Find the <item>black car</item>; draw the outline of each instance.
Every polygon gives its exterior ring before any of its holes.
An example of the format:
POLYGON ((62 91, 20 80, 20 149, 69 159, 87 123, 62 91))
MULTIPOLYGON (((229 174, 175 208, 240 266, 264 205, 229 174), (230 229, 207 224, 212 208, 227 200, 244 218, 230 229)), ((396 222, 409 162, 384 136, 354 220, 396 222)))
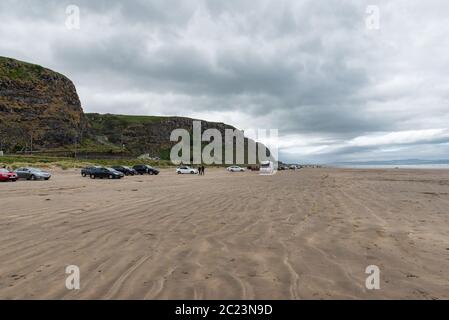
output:
POLYGON ((97 166, 94 166, 92 167, 88 167, 84 168, 81 170, 81 174, 83 177, 90 176, 93 171, 94 170, 102 167, 97 166))
POLYGON ((142 175, 144 174, 157 175, 159 174, 159 170, 148 165, 136 165, 132 168, 139 174, 142 175))
POLYGON ((137 171, 132 168, 131 168, 127 166, 113 166, 112 168, 117 171, 121 172, 127 176, 129 175, 133 176, 138 173, 137 172, 137 171))
POLYGON ((120 179, 124 177, 124 174, 111 168, 107 168, 101 167, 100 168, 96 168, 92 169, 89 175, 91 179, 99 178, 101 179, 105 178, 112 179, 120 179))

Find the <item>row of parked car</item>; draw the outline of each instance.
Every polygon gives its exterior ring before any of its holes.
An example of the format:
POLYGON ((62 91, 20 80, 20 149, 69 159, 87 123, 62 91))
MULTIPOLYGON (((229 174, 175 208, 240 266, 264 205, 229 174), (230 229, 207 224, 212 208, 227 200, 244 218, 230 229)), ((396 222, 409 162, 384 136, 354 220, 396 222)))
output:
MULTIPOLYGON (((188 166, 181 166, 176 169, 176 173, 179 174, 197 174, 199 173, 197 168, 193 168, 188 166)), ((226 168, 226 170, 230 172, 244 172, 245 170, 245 169, 239 166, 231 166, 226 168)))
POLYGON ((97 178, 120 179, 126 176, 142 175, 146 174, 153 175, 158 175, 160 171, 159 170, 148 165, 136 165, 132 167, 126 166, 122 166, 104 167, 98 166, 88 167, 81 170, 81 174, 84 178, 88 176, 93 179, 97 178))
MULTIPOLYGON (((84 177, 89 177, 93 179, 99 178, 101 179, 105 178, 110 179, 120 179, 126 176, 142 175, 146 174, 151 175, 157 175, 161 172, 159 170, 151 166, 142 164, 143 165, 136 165, 132 167, 126 166, 117 166, 109 167, 95 166, 83 168, 80 173, 84 177)), ((5 168, 0 168, 0 181, 11 181, 15 182, 19 179, 34 180, 48 180, 51 178, 51 174, 40 169, 29 167, 23 167, 12 171, 5 168)), ((181 166, 176 169, 176 174, 198 174, 198 169, 187 166, 181 166)), ((243 172, 246 170, 238 166, 229 166, 226 171, 233 172, 243 172)))
POLYGON ((13 171, 6 168, 0 168, 0 181, 10 181, 14 182, 20 179, 33 180, 48 180, 51 178, 51 174, 42 170, 37 168, 27 167, 22 167, 24 168, 19 168, 13 171))

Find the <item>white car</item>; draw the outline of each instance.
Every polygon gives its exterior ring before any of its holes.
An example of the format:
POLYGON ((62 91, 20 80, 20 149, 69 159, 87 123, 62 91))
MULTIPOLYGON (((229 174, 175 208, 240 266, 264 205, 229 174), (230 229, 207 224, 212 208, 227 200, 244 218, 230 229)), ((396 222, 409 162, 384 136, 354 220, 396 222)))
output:
POLYGON ((226 169, 226 170, 230 172, 244 172, 245 170, 245 169, 238 166, 231 166, 226 169))
POLYGON ((198 174, 198 169, 187 167, 189 166, 181 166, 176 169, 176 173, 179 174, 198 174))

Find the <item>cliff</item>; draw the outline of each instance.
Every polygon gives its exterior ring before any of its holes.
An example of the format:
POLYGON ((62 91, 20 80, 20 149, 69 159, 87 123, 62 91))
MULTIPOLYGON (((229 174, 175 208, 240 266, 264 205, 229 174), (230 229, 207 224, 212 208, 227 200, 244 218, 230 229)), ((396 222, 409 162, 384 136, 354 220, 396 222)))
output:
POLYGON ((74 84, 67 78, 60 74, 44 68, 40 66, 18 61, 13 59, 0 57, 0 138, 4 149, 11 151, 17 151, 28 149, 54 148, 73 143, 75 138, 87 130, 87 124, 74 84))
MULTIPOLYGON (((49 154, 56 153, 60 154, 71 155, 76 151, 78 156, 91 157, 134 157, 144 154, 169 160, 170 150, 174 143, 170 141, 170 134, 175 129, 182 128, 191 132, 194 119, 179 117, 168 117, 88 114, 84 113, 74 85, 68 78, 58 73, 40 66, 18 61, 13 59, 0 57, 0 148, 9 153, 16 152, 39 152, 49 154)), ((202 121, 202 130, 217 129, 224 135, 225 129, 235 129, 231 126, 221 123, 202 121)))
MULTIPOLYGON (((120 146, 134 155, 148 154, 152 157, 157 157, 168 160, 169 158, 170 150, 174 143, 170 141, 171 132, 176 129, 185 129, 192 134, 193 123, 194 119, 182 117, 133 116, 127 115, 97 114, 85 114, 89 121, 91 132, 97 141, 107 142, 117 146, 120 146)), ((222 134, 224 146, 225 129, 235 129, 234 127, 223 123, 205 121, 201 121, 201 128, 203 132, 209 129, 216 129, 222 134)), ((249 141, 245 137, 245 145, 249 141)))

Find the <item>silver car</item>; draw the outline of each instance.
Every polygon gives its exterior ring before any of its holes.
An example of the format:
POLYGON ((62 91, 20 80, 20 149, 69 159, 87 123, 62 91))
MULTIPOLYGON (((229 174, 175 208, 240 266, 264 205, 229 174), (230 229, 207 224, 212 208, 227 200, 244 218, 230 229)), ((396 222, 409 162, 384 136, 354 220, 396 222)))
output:
POLYGON ((28 167, 22 167, 24 168, 19 168, 14 171, 17 175, 18 175, 19 179, 36 180, 48 180, 51 178, 51 174, 49 174, 49 173, 36 168, 28 167))

